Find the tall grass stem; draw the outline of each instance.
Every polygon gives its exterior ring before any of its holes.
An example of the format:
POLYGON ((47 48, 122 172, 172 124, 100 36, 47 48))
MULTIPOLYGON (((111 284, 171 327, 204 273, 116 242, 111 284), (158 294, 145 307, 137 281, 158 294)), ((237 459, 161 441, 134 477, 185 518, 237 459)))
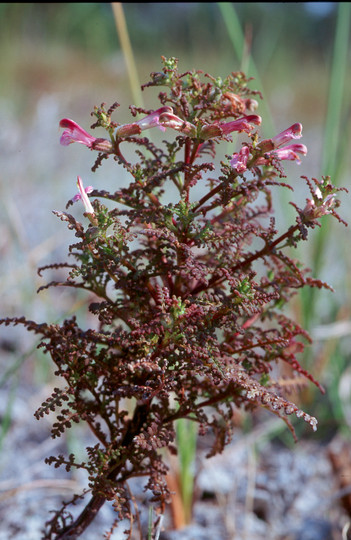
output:
MULTIPOLYGON (((341 173, 349 145, 340 143, 343 131, 348 135, 349 131, 342 124, 342 118, 351 105, 350 95, 347 104, 344 100, 346 75, 349 68, 348 59, 351 12, 351 2, 340 2, 338 6, 333 53, 330 71, 330 83, 324 132, 322 174, 327 174, 331 176, 333 185, 337 185, 341 173)), ((319 275, 322 267, 324 255, 330 231, 329 227, 322 227, 316 232, 312 249, 313 270, 315 275, 319 275)), ((315 290, 311 288, 302 292, 302 297, 304 325, 308 331, 315 316, 315 290)))
POLYGON ((133 99, 136 106, 143 107, 143 101, 137 69, 135 59, 130 40, 122 3, 118 2, 111 2, 117 31, 120 43, 124 56, 127 68, 133 99))
POLYGON ((267 100, 265 97, 263 85, 260 76, 245 38, 245 34, 242 29, 241 25, 233 4, 229 2, 217 2, 218 6, 222 15, 225 26, 230 40, 237 58, 240 63, 240 70, 245 72, 249 76, 254 77, 256 85, 262 94, 263 98, 262 109, 264 112, 266 130, 265 135, 269 136, 273 136, 275 129, 272 115, 267 100))
POLYGON ((182 418, 176 422, 176 432, 180 469, 180 475, 181 493, 186 523, 191 523, 194 484, 194 471, 196 451, 197 441, 197 425, 194 421, 182 418))
POLYGON ((322 172, 334 177, 334 185, 336 182, 335 175, 338 169, 337 162, 341 158, 339 142, 341 137, 341 121, 343 113, 344 104, 345 84, 346 75, 349 68, 348 59, 351 12, 351 2, 339 2, 336 25, 334 48, 332 61, 328 102, 324 135, 324 141, 322 159, 322 172))

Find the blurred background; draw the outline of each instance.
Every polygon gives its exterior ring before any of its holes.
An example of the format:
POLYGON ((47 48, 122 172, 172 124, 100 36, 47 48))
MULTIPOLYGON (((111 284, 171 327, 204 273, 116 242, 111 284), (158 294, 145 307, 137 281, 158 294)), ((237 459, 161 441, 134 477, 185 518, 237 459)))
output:
MULTIPOLYGON (((95 157, 82 145, 59 146, 60 118, 72 118, 89 131, 93 105, 121 103, 113 118, 122 123, 131 119, 128 107, 139 99, 130 83, 128 66, 110 3, 0 3, 0 117, 1 121, 0 136, 0 220, 1 294, 0 317, 25 315, 28 319, 57 322, 77 311, 84 320, 85 298, 71 291, 54 289, 36 294, 37 287, 58 276, 48 272, 42 279, 35 273, 38 266, 66 260, 67 246, 73 242, 72 233, 52 214, 52 210, 64 210, 66 203, 76 192, 76 176, 81 175, 85 184, 110 190, 125 180, 115 163, 107 161, 94 175, 90 170, 95 157)), ((148 81, 150 72, 161 70, 160 55, 178 57, 180 72, 195 68, 223 78, 232 71, 243 70, 254 79, 250 88, 261 90, 265 99, 257 111, 263 118, 262 130, 267 138, 298 122, 303 124, 303 142, 310 151, 299 168, 294 164, 285 168, 296 192, 278 194, 281 226, 288 225, 296 218, 288 203, 290 199, 302 205, 309 194, 299 177, 303 174, 316 177, 331 173, 333 183, 350 188, 350 139, 351 87, 349 26, 351 3, 325 2, 274 3, 175 3, 122 3, 137 73, 141 84, 148 81)), ((300 404, 320 418, 320 430, 314 437, 329 438, 340 430, 348 434, 351 421, 351 369, 349 363, 351 353, 350 280, 350 232, 344 226, 327 217, 322 219, 322 228, 311 232, 309 242, 299 248, 299 256, 311 267, 313 276, 328 282, 335 290, 335 294, 322 290, 298 296, 293 306, 298 321, 310 331, 315 340, 305 360, 312 372, 327 388, 327 395, 322 397, 309 388, 300 397, 300 404)), ((21 406, 34 410, 49 393, 43 385, 52 383, 50 360, 35 350, 35 337, 18 328, 0 328, 0 397, 2 420, 0 446, 4 446, 16 415, 21 415, 21 406)), ((142 93, 145 107, 157 108, 157 90, 151 89, 142 93)), ((349 196, 342 192, 340 215, 348 221, 350 204, 349 196)), ((83 213, 78 204, 69 211, 79 218, 83 213)))

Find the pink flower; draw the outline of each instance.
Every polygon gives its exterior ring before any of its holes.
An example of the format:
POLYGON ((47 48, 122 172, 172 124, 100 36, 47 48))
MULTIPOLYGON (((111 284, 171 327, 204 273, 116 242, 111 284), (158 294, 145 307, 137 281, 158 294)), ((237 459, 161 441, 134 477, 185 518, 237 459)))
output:
POLYGON ((79 192, 72 198, 72 202, 75 202, 81 199, 83 203, 85 208, 85 212, 89 214, 94 214, 94 210, 87 195, 89 193, 95 189, 91 186, 87 186, 89 187, 85 188, 84 189, 83 182, 80 176, 78 176, 77 179, 77 185, 79 192))
POLYGON ((139 126, 141 130, 148 129, 154 127, 159 127, 163 132, 167 130, 165 128, 160 122, 160 117, 162 114, 173 113, 172 107, 165 106, 158 109, 144 118, 136 122, 139 126))
POLYGON ((165 112, 160 115, 160 122, 162 126, 177 130, 191 137, 196 137, 196 127, 191 123, 184 120, 173 114, 173 110, 172 112, 165 112))
POLYGON ((158 109, 152 113, 141 119, 135 122, 129 124, 125 124, 117 127, 115 134, 118 137, 126 137, 141 133, 144 130, 155 127, 159 127, 163 131, 167 130, 160 122, 160 116, 165 113, 169 113, 173 114, 173 108, 166 106, 158 109))
POLYGON ((283 160, 291 160, 296 161, 300 165, 301 161, 298 155, 296 154, 307 155, 307 148, 305 145, 301 144, 292 144, 276 150, 274 152, 278 157, 278 159, 283 160))
POLYGON ((60 140, 60 145, 67 146, 72 143, 77 142, 86 146, 91 149, 99 151, 105 153, 110 153, 114 150, 111 142, 105 139, 101 138, 96 138, 89 134, 84 129, 71 119, 62 119, 59 124, 61 128, 66 128, 62 134, 60 140))
POLYGON ((302 134, 302 126, 300 123, 296 123, 294 124, 271 139, 273 141, 274 145, 276 148, 281 146, 288 142, 292 139, 297 139, 301 138, 302 134))
POLYGON ((335 194, 330 194, 326 196, 323 201, 323 196, 318 186, 314 194, 313 199, 307 199, 307 203, 303 211, 303 214, 307 220, 312 220, 331 213, 336 205, 335 194))
POLYGON ((256 115, 249 115, 230 122, 221 122, 213 124, 204 125, 200 132, 200 138, 205 139, 214 138, 220 136, 227 135, 234 131, 241 132, 247 132, 249 135, 254 128, 253 124, 260 125, 262 120, 260 116, 256 115))
POLYGON ((260 157, 255 161, 254 165, 263 165, 269 163, 269 157, 273 156, 280 160, 289 160, 296 161, 298 165, 302 162, 297 154, 306 155, 307 153, 307 147, 302 144, 293 144, 284 147, 275 149, 265 153, 264 156, 260 157))
MULTIPOLYGON (((307 148, 305 145, 296 143, 285 146, 282 146, 293 139, 299 139, 302 135, 302 125, 299 123, 295 123, 287 129, 283 131, 271 139, 267 139, 261 142, 257 147, 261 154, 260 156, 256 158, 252 164, 252 166, 269 165, 272 158, 275 158, 282 161, 285 160, 289 160, 296 161, 299 165, 301 161, 298 154, 305 155, 307 154, 307 148)), ((234 153, 230 163, 236 172, 241 173, 245 171, 247 167, 247 163, 250 151, 249 148, 244 146, 239 153, 234 153)), ((245 117, 253 123, 252 117, 245 117)), ((231 121, 228 125, 233 123, 231 121)))
POLYGON ((249 157, 250 152, 250 148, 247 146, 243 146, 239 152, 240 153, 234 153, 231 162, 230 160, 230 164, 233 168, 238 174, 242 173, 246 170, 247 166, 247 162, 249 157))
POLYGON ((254 128, 255 127, 251 124, 260 125, 262 121, 261 117, 257 115, 249 115, 227 123, 220 123, 219 126, 224 134, 230 133, 234 131, 251 133, 254 128))
POLYGON ((302 135, 302 126, 300 123, 296 123, 291 126, 277 135, 270 139, 263 140, 257 147, 264 155, 256 160, 255 165, 259 165, 268 163, 268 159, 273 153, 280 160, 293 160, 300 164, 301 162, 297 154, 307 155, 307 149, 305 145, 301 144, 291 144, 287 146, 282 146, 293 139, 299 139, 302 135))
POLYGON ((257 148, 261 150, 262 153, 266 153, 282 146, 286 143, 291 141, 293 139, 297 139, 301 138, 302 134, 302 124, 296 123, 291 126, 287 129, 270 139, 267 139, 260 142, 257 148))
POLYGON ((77 142, 85 145, 91 149, 93 144, 97 139, 88 133, 80 126, 72 120, 68 119, 62 119, 59 125, 63 128, 67 128, 61 136, 60 141, 60 145, 67 146, 73 142, 77 142))
POLYGON ((277 159, 282 161, 287 160, 296 161, 298 165, 302 162, 297 154, 306 155, 307 153, 307 147, 302 144, 293 144, 284 147, 275 149, 268 151, 262 156, 257 158, 253 164, 255 166, 261 165, 265 165, 269 164, 271 157, 275 157, 277 159))

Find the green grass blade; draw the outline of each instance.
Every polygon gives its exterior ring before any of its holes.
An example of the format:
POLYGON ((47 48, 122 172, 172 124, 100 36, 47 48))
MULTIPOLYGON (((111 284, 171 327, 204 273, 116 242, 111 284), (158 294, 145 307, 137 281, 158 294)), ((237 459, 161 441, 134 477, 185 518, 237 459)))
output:
POLYGON ((7 403, 6 408, 3 414, 1 423, 0 432, 0 453, 2 450, 3 444, 8 431, 9 431, 11 424, 13 405, 15 400, 17 387, 18 387, 18 377, 12 380, 7 403))
POLYGON ((147 538, 148 540, 152 540, 153 519, 153 509, 152 505, 149 506, 148 519, 148 534, 147 538))
MULTIPOLYGON (((340 2, 338 6, 333 55, 332 59, 329 92, 324 134, 322 173, 330 175, 333 184, 337 184, 348 149, 349 145, 345 144, 344 138, 350 133, 342 127, 342 117, 345 111, 349 110, 351 103, 349 95, 348 102, 343 102, 343 97, 345 93, 345 85, 346 75, 349 68, 348 61, 348 54, 350 30, 351 8, 351 3, 344 3, 340 2)), ((320 275, 326 246, 331 229, 323 225, 316 233, 312 247, 312 255, 313 271, 316 276, 320 275)), ((316 289, 303 290, 301 295, 303 307, 304 326, 309 329, 315 314, 315 297, 316 289)))
POLYGON ((185 515, 188 524, 191 520, 192 505, 194 486, 194 466, 196 453, 197 435, 197 425, 194 421, 182 418, 176 422, 177 444, 180 468, 181 492, 185 515))
POLYGON ((139 107, 143 107, 143 101, 135 59, 132 48, 123 9, 122 3, 118 2, 113 2, 111 3, 115 20, 117 31, 120 43, 124 56, 128 72, 132 95, 135 105, 139 107))
POLYGON ((263 129, 266 136, 273 136, 275 133, 275 129, 272 115, 268 105, 268 101, 265 97, 263 84, 250 51, 247 51, 245 44, 245 36, 243 32, 233 4, 228 2, 217 2, 218 6, 220 10, 231 42, 235 53, 240 63, 240 70, 244 71, 249 76, 254 77, 257 89, 261 92, 264 99, 262 104, 260 102, 260 108, 262 109, 265 121, 263 125, 263 129))
MULTIPOLYGON (((243 57, 245 45, 245 41, 244 34, 241 28, 240 22, 236 14, 234 7, 231 3, 222 2, 218 2, 218 6, 220 10, 231 42, 236 55, 239 61, 243 62, 243 57)), ((244 65, 241 65, 241 69, 243 69, 244 65)))
MULTIPOLYGON (((322 166, 322 173, 335 177, 338 168, 337 163, 340 156, 340 148, 339 144, 341 132, 341 122, 343 107, 343 99, 345 91, 345 81, 348 68, 348 59, 351 12, 351 2, 339 2, 338 9, 334 48, 331 70, 331 74, 325 130, 322 166)), ((333 178, 333 184, 337 180, 333 178)))

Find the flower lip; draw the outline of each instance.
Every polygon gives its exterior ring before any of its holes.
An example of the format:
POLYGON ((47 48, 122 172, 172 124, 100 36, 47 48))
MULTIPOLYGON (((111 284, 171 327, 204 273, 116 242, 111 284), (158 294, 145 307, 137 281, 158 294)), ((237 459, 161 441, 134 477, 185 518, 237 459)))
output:
POLYGON ((72 143, 75 142, 86 145, 87 147, 92 148, 93 143, 95 142, 96 138, 91 135, 84 130, 81 126, 74 121, 70 119, 65 118, 60 121, 59 126, 63 128, 66 128, 62 134, 60 140, 60 145, 67 146, 72 143))
POLYGON ((307 155, 307 147, 302 144, 293 144, 280 148, 276 149, 271 153, 277 155, 278 159, 283 160, 291 160, 296 161, 299 165, 301 162, 297 154, 307 155))

